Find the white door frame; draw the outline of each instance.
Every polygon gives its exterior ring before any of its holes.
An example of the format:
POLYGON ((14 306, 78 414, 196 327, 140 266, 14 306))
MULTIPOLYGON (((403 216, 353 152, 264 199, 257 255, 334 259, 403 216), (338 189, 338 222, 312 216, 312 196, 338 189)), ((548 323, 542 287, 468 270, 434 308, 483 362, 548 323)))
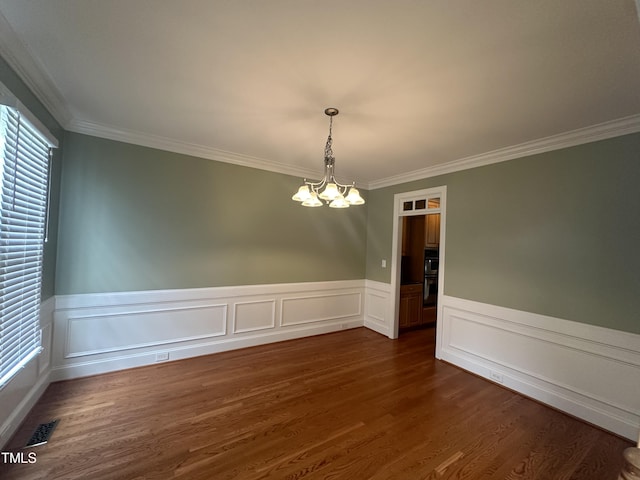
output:
POLYGON ((393 313, 389 338, 394 339, 398 337, 399 327, 399 314, 401 259, 402 233, 402 217, 440 213, 440 236, 437 307, 436 328, 436 358, 441 358, 440 352, 442 343, 442 331, 441 324, 443 304, 445 261, 446 204, 446 185, 427 189, 396 194, 394 196, 393 230, 391 268, 391 288, 390 303, 393 313), (427 201, 424 209, 403 210, 404 202, 426 199, 430 198, 440 198, 440 209, 427 208, 427 201))

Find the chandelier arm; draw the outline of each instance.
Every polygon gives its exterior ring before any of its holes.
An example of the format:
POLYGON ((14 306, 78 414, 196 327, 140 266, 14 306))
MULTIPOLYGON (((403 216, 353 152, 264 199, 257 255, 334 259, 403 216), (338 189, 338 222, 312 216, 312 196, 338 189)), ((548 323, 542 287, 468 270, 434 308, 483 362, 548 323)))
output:
POLYGON ((335 181, 335 177, 334 176, 333 180, 335 184, 339 187, 347 189, 348 188, 355 186, 355 182, 353 182, 350 184, 345 184, 339 183, 336 179, 335 181))
POLYGON ((323 187, 327 182, 327 178, 326 175, 323 179, 317 182, 313 182, 305 179, 304 183, 315 189, 318 189, 323 187))

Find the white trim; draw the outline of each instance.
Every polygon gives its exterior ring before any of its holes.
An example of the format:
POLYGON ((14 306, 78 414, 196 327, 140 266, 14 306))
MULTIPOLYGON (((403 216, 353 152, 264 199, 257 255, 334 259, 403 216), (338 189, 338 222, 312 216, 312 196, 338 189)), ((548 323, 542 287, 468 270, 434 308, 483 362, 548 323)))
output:
POLYGON ((141 146, 227 163, 306 178, 317 178, 323 173, 319 170, 314 170, 281 163, 274 161, 227 151, 208 146, 184 142, 176 139, 130 130, 124 130, 111 126, 83 120, 73 119, 68 126, 69 131, 141 146))
MULTIPOLYGON (((42 349, 39 355, 22 369, 18 375, 8 383, 2 394, 12 396, 9 392, 12 388, 14 393, 28 390, 16 405, 6 405, 10 412, 6 419, 0 410, 0 450, 2 450, 9 440, 15 433, 23 421, 47 388, 50 382, 50 369, 51 335, 43 335, 42 349), (31 388, 27 385, 31 383, 31 388)), ((55 307, 55 297, 51 297, 41 303, 40 310, 40 318, 41 328, 46 332, 51 332, 53 315, 55 307)))
POLYGON ((561 149, 624 135, 640 132, 640 114, 630 116, 575 130, 476 155, 471 156, 409 172, 369 182, 367 187, 371 190, 437 176, 528 156, 561 149))
POLYGON ((38 357, 38 370, 39 376, 49 370, 51 365, 51 349, 53 324, 53 320, 56 304, 56 296, 52 296, 41 303, 40 314, 40 324, 42 332, 41 351, 38 357))
MULTIPOLYGON (((243 348, 317 335, 334 332, 346 329, 361 327, 363 321, 355 319, 338 325, 330 324, 307 326, 300 328, 288 328, 284 331, 271 331, 250 335, 237 335, 233 337, 226 337, 221 340, 185 346, 177 346, 158 350, 170 353, 170 360, 178 360, 243 348)), ((105 373, 148 365, 155 363, 157 351, 140 353, 133 353, 121 355, 112 355, 107 358, 92 359, 54 367, 51 373, 51 381, 58 381, 105 373)))
MULTIPOLYGON (((373 181, 359 180, 357 185, 366 190, 372 190, 478 167, 588 143, 633 133, 640 132, 640 114, 622 118, 499 149, 404 173, 373 181)), ((313 178, 319 175, 318 171, 218 149, 213 147, 187 143, 177 140, 145 133, 119 129, 115 127, 73 118, 68 124, 69 131, 148 147, 196 157, 306 178, 313 178)))
MULTIPOLYGON (((442 317, 442 300, 444 288, 446 224, 446 199, 447 187, 443 186, 414 191, 399 193, 394 195, 394 205, 392 239, 391 279, 390 300, 393 312, 390 324, 389 338, 397 338, 399 327, 398 323, 399 311, 400 283, 400 265, 402 241, 402 229, 400 219, 405 216, 418 215, 423 215, 431 213, 440 213, 440 234, 438 284, 437 314, 436 324, 442 317), (440 197, 440 209, 432 209, 403 211, 402 207, 404 202, 414 200, 440 197)), ((436 358, 440 358, 441 330, 437 328, 436 347, 436 358)))
POLYGON ((640 421, 640 365, 640 335, 453 297, 445 296, 441 323, 442 339, 441 355, 442 359, 589 422, 633 440, 637 438, 640 421))
POLYGON ((289 296, 281 299, 280 320, 280 326, 293 326, 339 319, 354 317, 362 317, 362 296, 361 291, 346 292, 289 296), (305 318, 292 321, 285 318, 285 307, 287 303, 299 302, 298 303, 312 300, 323 299, 323 303, 330 304, 329 298, 354 297, 357 301, 357 307, 356 311, 352 311, 346 310, 342 313, 329 315, 325 309, 318 309, 316 315, 305 314, 305 318))
POLYGON ((131 310, 110 313, 73 315, 67 316, 66 321, 67 332, 64 353, 64 358, 84 357, 98 354, 149 347, 161 346, 166 344, 211 338, 226 335, 227 304, 207 304, 194 306, 161 308, 157 309, 131 310), (117 320, 113 324, 123 324, 122 330, 126 330, 131 325, 126 325, 132 317, 143 317, 160 314, 166 317, 175 317, 180 313, 186 313, 193 317, 199 312, 213 309, 218 309, 222 311, 224 322, 219 330, 213 330, 203 334, 186 336, 182 335, 160 340, 151 340, 144 342, 127 342, 121 345, 102 348, 96 348, 80 351, 73 351, 70 344, 75 325, 81 325, 91 322, 95 324, 102 320, 117 320))
POLYGON ((276 327, 275 321, 276 319, 276 306, 277 302, 275 298, 268 298, 270 299, 255 300, 243 302, 235 302, 233 312, 233 317, 232 322, 233 326, 232 333, 245 333, 272 329, 276 327), (266 304, 271 306, 270 313, 268 317, 269 322, 263 325, 246 328, 238 328, 238 324, 239 314, 238 307, 249 305, 256 305, 258 304, 266 304))
MULTIPOLYGON (((70 112, 63 96, 42 64, 21 40, 5 17, 0 12, 0 54, 59 123, 66 129, 70 131, 178 153, 290 175, 309 178, 317 177, 321 172, 273 161, 221 150, 212 147, 194 144, 146 133, 125 130, 75 117, 70 112)), ((512 146, 385 178, 371 181, 361 180, 356 183, 366 190, 371 190, 499 162, 628 134, 640 132, 640 115, 633 115, 512 146)), ((635 0, 639 16, 640 14, 640 0, 635 0)))
POLYGON ((26 107, 4 83, 0 81, 0 105, 4 105, 11 107, 19 112, 21 121, 25 122, 33 129, 38 131, 46 140, 49 144, 49 147, 58 148, 59 144, 58 140, 42 122, 26 107))
POLYGON ((371 280, 365 280, 365 301, 364 326, 385 336, 391 337, 392 325, 392 313, 393 309, 389 299, 391 292, 391 285, 386 283, 379 282, 371 280))
POLYGON ((169 359, 173 360, 222 351, 363 326, 363 302, 364 280, 337 281, 150 291, 124 292, 61 296, 57 297, 54 318, 52 355, 52 380, 67 379, 156 363, 158 353, 169 354, 169 359), (266 311, 250 309, 246 311, 246 328, 237 323, 243 305, 266 304, 266 311), (293 301, 286 323, 282 321, 283 306, 293 301), (274 322, 278 315, 282 318, 279 323, 274 322), (128 330, 129 334, 124 336, 120 333, 128 330), (269 318, 260 318, 265 312, 269 318), (228 318, 227 311, 233 314, 228 318))
POLYGON ((57 121, 65 128, 70 122, 71 115, 66 105, 64 98, 47 72, 43 65, 20 39, 9 22, 0 11, 0 54, 21 79, 57 121))
MULTIPOLYGON (((438 320, 442 359, 493 381, 498 378, 507 387, 635 441, 640 423, 640 384, 634 380, 640 377, 640 335, 443 295, 441 305, 443 311, 438 320), (527 352, 524 362, 512 357, 515 345, 517 352, 527 352), (550 363, 563 368, 544 369, 550 363), (607 388, 606 382, 615 382, 615 388, 607 388)), ((39 365, 37 378, 29 391, 0 426, 0 448, 6 443, 51 381, 74 378, 155 363, 158 351, 168 352, 173 360, 330 332, 364 325, 385 335, 391 322, 391 284, 368 280, 344 281, 138 292, 126 292, 52 297, 41 304, 43 327, 50 326, 54 310, 56 321, 79 314, 131 311, 137 312, 156 308, 170 314, 172 307, 224 298, 232 305, 275 300, 276 305, 286 296, 317 298, 338 291, 355 290, 364 296, 364 318, 336 318, 308 325, 280 326, 265 332, 230 332, 223 338, 192 342, 179 342, 160 348, 125 350, 69 359, 54 357, 53 370, 39 365)), ((65 341, 66 329, 54 328, 55 353, 60 354, 59 343, 65 341)))
POLYGON ((56 310, 91 308, 134 305, 172 303, 176 301, 194 301, 218 298, 232 298, 270 294, 284 294, 289 293, 340 290, 347 288, 363 288, 363 280, 344 280, 340 281, 308 282, 248 285, 175 289, 130 291, 80 294, 60 295, 56 297, 56 310))
POLYGON ((20 402, 3 423, 0 427, 0 432, 2 435, 0 438, 0 450, 6 445, 9 440, 15 433, 28 414, 35 405, 49 385, 50 381, 50 370, 39 376, 36 382, 20 402))

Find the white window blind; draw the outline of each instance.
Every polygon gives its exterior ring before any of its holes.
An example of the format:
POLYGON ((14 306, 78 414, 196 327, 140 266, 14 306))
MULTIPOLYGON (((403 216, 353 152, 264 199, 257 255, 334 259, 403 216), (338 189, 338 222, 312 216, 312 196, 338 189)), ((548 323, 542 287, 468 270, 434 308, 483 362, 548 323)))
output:
POLYGON ((50 150, 51 144, 44 135, 15 108, 0 104, 0 388, 4 385, 31 359, 40 352, 40 322, 39 318, 44 241, 48 200, 48 189, 50 150))

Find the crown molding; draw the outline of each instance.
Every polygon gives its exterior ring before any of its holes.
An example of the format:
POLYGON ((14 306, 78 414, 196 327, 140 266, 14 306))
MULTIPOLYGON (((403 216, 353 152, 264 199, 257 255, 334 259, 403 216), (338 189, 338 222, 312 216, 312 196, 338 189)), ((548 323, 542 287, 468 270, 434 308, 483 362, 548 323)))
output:
POLYGON ((253 168, 284 174, 308 178, 318 178, 322 175, 322 171, 303 168, 242 154, 227 151, 208 146, 200 145, 160 136, 145 133, 119 129, 111 126, 87 121, 73 119, 66 130, 73 132, 108 139, 181 154, 253 168))
POLYGON ((70 122, 71 116, 63 97, 41 62, 20 39, 6 18, 0 13, 0 54, 9 65, 62 127, 66 128, 70 122))
MULTIPOLYGON (((149 134, 125 130, 84 120, 73 118, 62 95, 40 61, 21 40, 5 17, 0 12, 0 54, 62 127, 70 131, 143 146, 279 173, 308 178, 320 178, 321 171, 304 168, 182 141, 149 134)), ((491 164, 632 133, 640 132, 640 114, 619 119, 472 156, 377 180, 358 181, 358 185, 365 190, 376 189, 491 164)), ((640 0, 636 0, 637 11, 640 17, 640 0)))
POLYGON ((377 189, 464 170, 561 149, 624 135, 640 132, 640 114, 618 119, 587 127, 496 150, 409 172, 369 182, 369 189, 377 189))
MULTIPOLYGON (((634 115, 516 145, 401 174, 374 181, 358 181, 358 185, 366 191, 400 184, 524 157, 633 133, 640 132, 640 115, 634 115)), ((206 159, 228 163, 306 178, 317 178, 322 174, 318 171, 294 166, 259 158, 218 149, 213 147, 194 144, 155 135, 118 129, 114 127, 87 121, 80 121, 73 119, 68 126, 69 131, 193 156, 206 159)))

